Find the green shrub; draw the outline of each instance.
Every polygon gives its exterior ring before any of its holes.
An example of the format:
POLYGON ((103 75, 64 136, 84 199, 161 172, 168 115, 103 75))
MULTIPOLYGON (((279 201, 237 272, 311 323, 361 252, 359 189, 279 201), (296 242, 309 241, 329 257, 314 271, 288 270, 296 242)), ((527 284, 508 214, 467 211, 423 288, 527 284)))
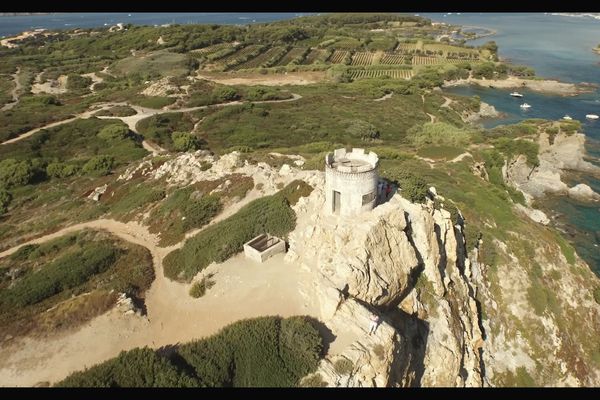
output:
POLYGON ((376 127, 370 123, 366 121, 360 120, 354 120, 349 123, 349 125, 346 129, 346 131, 350 136, 364 140, 371 140, 379 138, 380 134, 376 127))
POLYGON ((222 207, 219 196, 215 194, 204 196, 199 200, 187 201, 183 208, 183 214, 185 218, 183 225, 184 230, 186 231, 192 228, 200 227, 208 223, 216 215, 221 211, 222 207))
POLYGON ((598 287, 594 289, 593 293, 593 297, 596 303, 599 304, 600 304, 600 287, 598 287))
POLYGON ((472 132, 464 129, 458 128, 445 122, 427 122, 421 126, 417 126, 410 129, 406 134, 413 145, 419 147, 428 145, 443 146, 465 146, 471 139, 472 132))
POLYGON ((538 281, 534 281, 530 287, 527 292, 528 301, 532 306, 536 314, 541 316, 546 309, 548 305, 548 296, 545 289, 541 285, 538 281))
POLYGON ((200 281, 195 282, 191 287, 189 293, 191 297, 198 298, 203 297, 207 290, 214 286, 215 282, 210 279, 212 275, 205 277, 200 281))
POLYGON ((69 74, 67 78, 67 82, 66 86, 68 90, 74 91, 86 89, 91 85, 93 81, 90 77, 86 77, 76 74, 69 74))
POLYGON ((114 164, 114 157, 105 155, 100 155, 92 158, 87 162, 83 165, 82 171, 86 174, 97 176, 102 176, 110 174, 112 168, 114 164))
POLYGON ((197 379, 179 370, 167 359, 158 355, 154 350, 145 347, 122 352, 115 358, 80 372, 75 372, 55 386, 62 387, 197 387, 198 383, 197 379))
POLYGON ((338 359, 334 364, 334 369, 338 374, 343 375, 348 375, 352 373, 354 365, 353 365, 352 361, 349 360, 345 358, 341 358, 343 359, 338 359))
POLYGON ((7 190, 2 187, 0 187, 0 216, 7 212, 8 208, 8 206, 12 200, 12 196, 7 190))
POLYGON ((190 151, 194 151, 200 148, 200 144, 197 137, 190 133, 182 132, 173 132, 172 134, 173 146, 174 150, 179 151, 185 152, 190 151))
POLYGON ((500 138, 494 141, 494 146, 500 151, 506 155, 509 160, 514 156, 521 154, 526 156, 528 165, 535 167, 539 166, 539 160, 538 156, 539 152, 539 146, 537 143, 526 140, 522 140, 506 138, 500 138))
POLYGON ((401 195, 412 202, 422 202, 426 199, 428 192, 428 183, 421 177, 400 166, 393 167, 382 170, 381 176, 398 185, 401 195))
POLYGON ((238 99, 239 95, 236 90, 230 87, 226 86, 219 86, 214 88, 212 92, 212 96, 214 100, 214 102, 219 103, 223 103, 232 101, 238 99))
POLYGON ((316 328, 304 317, 293 317, 285 319, 278 317, 262 317, 236 322, 225 327, 215 335, 178 346, 170 355, 160 356, 154 351, 146 347, 123 352, 117 357, 86 370, 73 373, 55 386, 63 387, 186 387, 190 386, 213 387, 292 387, 297 385, 302 377, 316 370, 323 346, 321 338, 316 328))
POLYGON ((148 184, 130 185, 125 195, 114 203, 110 205, 110 208, 113 213, 123 215, 137 209, 150 203, 153 203, 162 200, 166 195, 165 191, 160 188, 156 188, 148 184))
POLYGON ((172 104, 177 100, 172 97, 152 96, 154 97, 148 96, 144 96, 136 99, 131 102, 142 107, 156 109, 160 109, 168 105, 172 104))
POLYGON ((114 140, 125 139, 129 134, 129 128, 124 124, 115 124, 106 126, 99 131, 97 135, 100 138, 106 140, 114 140))
MULTIPOLYGON (((286 198, 282 193, 257 199, 251 202, 239 210, 236 214, 205 229, 192 238, 186 241, 183 247, 168 254, 163 261, 165 276, 172 280, 188 281, 212 262, 222 262, 243 248, 243 244, 259 234, 268 233, 278 236, 286 236, 295 226, 295 215, 286 198)), ((293 197, 293 193, 289 193, 284 189, 286 196, 293 197)), ((292 182, 288 187, 293 186, 298 187, 297 183, 292 182)))
POLYGON ((75 175, 79 170, 76 165, 58 162, 53 162, 48 164, 46 168, 46 173, 49 177, 53 178, 57 178, 61 179, 75 175))
POLYGON ((18 281, 9 289, 1 291, 0 302, 3 306, 20 307, 37 303, 60 292, 77 286, 85 282, 92 276, 108 269, 115 262, 117 255, 116 249, 106 245, 98 244, 91 244, 85 248, 70 254, 63 256, 36 272, 30 273, 18 281))
POLYGON ((26 185, 30 183, 34 179, 35 171, 30 161, 22 160, 24 161, 20 161, 11 158, 0 161, 0 184, 7 188, 26 185))

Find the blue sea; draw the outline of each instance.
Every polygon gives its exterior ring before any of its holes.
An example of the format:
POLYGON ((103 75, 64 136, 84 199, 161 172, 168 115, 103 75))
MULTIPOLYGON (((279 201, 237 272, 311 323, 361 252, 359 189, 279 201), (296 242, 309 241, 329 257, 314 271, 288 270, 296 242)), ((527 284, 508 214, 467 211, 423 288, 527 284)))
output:
MULTIPOLYGON (((475 46, 494 39, 499 46, 501 59, 534 67, 539 76, 570 82, 586 82, 600 85, 600 56, 591 50, 600 43, 600 21, 595 19, 558 16, 540 13, 420 13, 435 21, 466 26, 473 30, 480 28, 493 29, 497 34, 469 42, 475 46)), ((287 19, 312 13, 130 13, 59 13, 31 16, 0 16, 0 36, 11 36, 24 31, 38 28, 55 29, 91 28, 124 23, 142 25, 187 24, 209 23, 214 24, 244 24, 261 23, 287 19)), ((599 91, 574 97, 561 97, 523 91, 526 101, 533 106, 526 112, 519 108, 520 100, 510 97, 507 90, 476 87, 459 87, 448 90, 454 93, 470 96, 476 95, 505 114, 505 118, 490 120, 483 124, 488 127, 515 122, 529 118, 559 119, 566 114, 583 122, 584 132, 588 138, 587 150, 591 157, 600 157, 600 120, 594 122, 584 119, 587 113, 600 114, 600 95, 599 91)), ((576 228, 579 234, 569 237, 575 245, 579 254, 589 262, 596 272, 600 273, 600 226, 600 206, 580 204, 565 198, 551 200, 553 209, 560 214, 566 226, 576 228)), ((600 181, 582 175, 578 179, 600 192, 600 181)))
MULTIPOLYGON (((600 43, 600 20, 538 13, 464 13, 458 14, 426 13, 422 15, 436 21, 465 26, 488 28, 497 31, 495 35, 468 42, 476 46, 492 39, 498 44, 500 58, 518 64, 532 66, 539 76, 577 83, 584 82, 600 85, 600 56, 591 50, 600 43)), ((526 96, 520 100, 509 96, 510 90, 469 86, 447 89, 453 93, 469 96, 477 95, 485 102, 493 105, 499 111, 505 114, 504 118, 484 121, 484 126, 491 127, 501 124, 513 123, 530 118, 559 119, 567 114, 583 123, 583 130, 587 138, 586 149, 591 161, 597 164, 600 157, 600 120, 586 120, 585 114, 600 114, 600 94, 598 90, 592 93, 571 97, 552 96, 523 90, 518 90, 526 96), (524 112, 519 106, 524 100, 533 107, 524 112)), ((581 204, 564 197, 549 199, 549 204, 560 216, 559 221, 563 222, 566 228, 577 228, 577 235, 566 235, 574 244, 579 254, 588 261, 596 273, 600 273, 600 204, 581 204)), ((587 184, 600 193, 600 181, 588 176, 579 176, 571 185, 580 182, 587 184)))
POLYGON ((118 23, 141 25, 186 24, 241 24, 262 23, 288 19, 305 15, 311 15, 311 13, 154 13, 132 12, 130 13, 55 13, 43 15, 11 16, 0 17, 0 36, 11 36, 29 30, 41 28, 50 29, 60 29, 93 28, 114 25, 118 23))

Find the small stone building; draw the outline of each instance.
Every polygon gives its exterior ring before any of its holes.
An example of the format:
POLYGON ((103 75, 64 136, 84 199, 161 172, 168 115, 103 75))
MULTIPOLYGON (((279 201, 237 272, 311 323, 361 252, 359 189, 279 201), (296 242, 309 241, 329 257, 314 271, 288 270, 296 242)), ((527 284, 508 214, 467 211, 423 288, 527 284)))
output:
POLYGON ((350 216, 371 210, 376 206, 378 185, 378 156, 373 152, 365 153, 365 149, 355 148, 348 152, 344 147, 326 155, 325 182, 326 211, 330 213, 345 216, 350 216))
POLYGON ((243 244, 244 252, 246 257, 255 261, 261 263, 276 254, 286 252, 286 245, 285 241, 277 237, 266 234, 262 234, 243 244))

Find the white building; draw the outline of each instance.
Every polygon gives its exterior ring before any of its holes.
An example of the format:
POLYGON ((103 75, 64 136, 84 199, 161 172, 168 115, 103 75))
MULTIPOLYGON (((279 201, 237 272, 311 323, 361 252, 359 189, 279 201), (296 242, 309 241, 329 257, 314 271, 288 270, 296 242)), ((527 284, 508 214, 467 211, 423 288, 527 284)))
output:
POLYGON ((377 199, 378 172, 378 157, 374 152, 365 153, 364 149, 354 148, 349 152, 342 148, 326 155, 325 181, 326 211, 330 213, 345 216, 350 216, 371 210, 375 207, 377 199))

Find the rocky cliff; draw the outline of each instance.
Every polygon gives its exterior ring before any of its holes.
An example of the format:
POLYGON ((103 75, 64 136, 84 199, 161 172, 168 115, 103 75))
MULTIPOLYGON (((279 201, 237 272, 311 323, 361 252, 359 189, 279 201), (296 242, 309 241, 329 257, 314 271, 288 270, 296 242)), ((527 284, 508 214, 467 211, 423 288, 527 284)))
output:
POLYGON ((467 252, 462 224, 455 224, 450 213, 443 208, 443 198, 423 204, 412 204, 398 194, 372 211, 350 219, 324 214, 323 174, 312 178, 315 189, 309 197, 301 199, 294 207, 298 217, 298 226, 290 235, 286 261, 312 272, 312 280, 302 283, 306 298, 316 299, 320 306, 320 319, 328 329, 328 352, 317 372, 305 379, 304 385, 351 386, 430 386, 599 385, 600 378, 600 343, 593 333, 600 324, 600 307, 592 298, 593 287, 600 287, 600 281, 576 255, 565 254, 549 228, 529 222, 524 222, 532 237, 522 237, 516 230, 509 239, 492 239, 467 252), (374 333, 369 334, 372 314, 379 316, 379 323, 374 333), (482 257, 480 253, 494 247, 494 258, 482 257))
POLYGON ((322 320, 331 330, 335 339, 317 374, 330 386, 481 386, 485 382, 481 364, 481 348, 483 340, 474 289, 470 282, 471 270, 460 228, 454 226, 447 211, 434 209, 432 205, 412 204, 398 195, 369 213, 349 219, 326 215, 322 212, 324 203, 322 185, 317 184, 312 194, 295 205, 299 224, 289 237, 290 247, 286 259, 314 272, 314 281, 304 283, 307 296, 318 296, 322 320), (371 314, 379 315, 379 325, 373 334, 368 334, 371 314), (348 359, 353 367, 351 371, 339 368, 340 359, 348 359))
POLYGON ((584 159, 585 151, 585 135, 578 133, 568 135, 564 133, 558 133, 552 142, 547 132, 541 132, 537 138, 539 146, 539 166, 535 167, 528 165, 526 157, 522 154, 510 160, 503 169, 503 177, 508 183, 524 192, 528 200, 542 197, 546 194, 553 194, 568 195, 582 201, 600 200, 600 196, 585 184, 580 184, 570 188, 562 179, 566 173, 571 171, 588 173, 600 176, 600 168, 592 164, 584 159))

